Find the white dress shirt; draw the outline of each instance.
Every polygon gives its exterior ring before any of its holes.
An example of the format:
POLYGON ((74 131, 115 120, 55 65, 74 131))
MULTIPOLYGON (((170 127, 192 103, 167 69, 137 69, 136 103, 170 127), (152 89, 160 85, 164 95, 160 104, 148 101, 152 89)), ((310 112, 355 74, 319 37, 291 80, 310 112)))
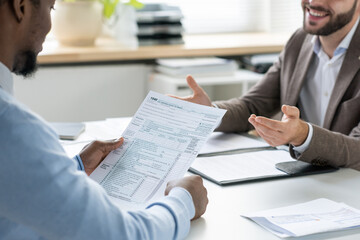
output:
MULTIPOLYGON (((308 70, 305 81, 300 93, 299 102, 299 107, 301 114, 301 118, 308 122, 322 127, 323 125, 327 109, 332 92, 348 48, 359 22, 359 18, 350 31, 341 42, 334 52, 334 55, 331 59, 323 50, 318 36, 314 36, 312 40, 313 46, 313 50, 316 54, 316 55, 308 70)), ((312 139, 313 131, 311 124, 309 124, 309 134, 304 144, 293 149, 300 154, 307 149, 312 139)))

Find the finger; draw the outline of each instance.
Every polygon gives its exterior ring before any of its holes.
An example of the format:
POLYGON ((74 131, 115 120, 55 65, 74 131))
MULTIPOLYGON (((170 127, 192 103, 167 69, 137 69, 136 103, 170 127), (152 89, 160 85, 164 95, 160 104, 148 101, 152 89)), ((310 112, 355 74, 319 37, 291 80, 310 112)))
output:
POLYGON ((83 150, 87 148, 91 143, 89 143, 85 145, 82 149, 83 150))
POLYGON ((255 120, 256 116, 255 114, 251 114, 249 118, 250 121, 250 119, 255 120))
POLYGON ((255 117, 251 116, 248 118, 248 121, 255 127, 256 122, 255 121, 255 117))
POLYGON ((174 187, 175 181, 169 181, 166 186, 164 194, 166 197, 174 187))
POLYGON ((257 117, 254 119, 256 123, 260 124, 267 127, 268 128, 278 131, 283 132, 284 130, 284 123, 279 121, 263 117, 257 117))
POLYGON ((112 151, 118 148, 123 144, 124 140, 124 138, 122 137, 114 141, 108 142, 104 142, 104 152, 107 154, 112 151))
POLYGON ((191 75, 189 75, 186 77, 187 83, 192 90, 193 90, 194 94, 194 95, 199 94, 203 92, 202 88, 199 86, 191 75))
POLYGON ((253 120, 254 122, 256 117, 258 117, 254 114, 251 114, 249 118, 248 119, 249 123, 251 119, 252 122, 253 120))
POLYGON ((283 105, 281 109, 283 113, 289 117, 295 118, 299 118, 300 114, 299 109, 296 107, 295 106, 283 105))
POLYGON ((165 190, 164 195, 167 196, 172 188, 169 186, 167 186, 165 190))
POLYGON ((278 131, 279 133, 279 128, 281 128, 281 122, 274 120, 262 117, 256 117, 255 115, 251 115, 248 120, 255 128, 265 127, 274 131, 278 131), (277 125, 280 124, 280 126, 277 125))
POLYGON ((255 124, 253 124, 256 130, 262 138, 270 144, 270 145, 275 146, 283 144, 287 141, 285 140, 284 139, 284 134, 280 132, 266 127, 266 126, 259 124, 255 122, 255 124))
POLYGON ((276 138, 272 137, 274 136, 268 135, 262 130, 264 129, 259 128, 255 128, 257 132, 260 136, 262 138, 268 143, 272 146, 275 146, 276 144, 276 138))

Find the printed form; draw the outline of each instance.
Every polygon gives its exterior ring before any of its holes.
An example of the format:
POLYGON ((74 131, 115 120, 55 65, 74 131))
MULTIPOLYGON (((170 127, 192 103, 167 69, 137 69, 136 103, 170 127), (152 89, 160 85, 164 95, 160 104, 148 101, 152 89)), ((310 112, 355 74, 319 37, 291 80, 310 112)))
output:
POLYGON ((318 199, 308 202, 285 207, 279 208, 243 215, 241 215, 252 220, 269 231, 278 236, 283 238, 304 236, 317 233, 336 231, 359 227, 360 225, 360 211, 345 204, 332 201, 330 199, 318 199))
POLYGON ((147 96, 123 133, 124 140, 124 144, 119 148, 110 153, 91 175, 90 177, 101 184, 110 196, 116 199, 126 205, 136 204, 141 205, 157 199, 164 195, 165 186, 168 181, 183 177, 186 172, 198 154, 200 149, 206 141, 215 128, 220 122, 226 111, 222 109, 213 108, 191 103, 166 96, 151 91, 147 96))

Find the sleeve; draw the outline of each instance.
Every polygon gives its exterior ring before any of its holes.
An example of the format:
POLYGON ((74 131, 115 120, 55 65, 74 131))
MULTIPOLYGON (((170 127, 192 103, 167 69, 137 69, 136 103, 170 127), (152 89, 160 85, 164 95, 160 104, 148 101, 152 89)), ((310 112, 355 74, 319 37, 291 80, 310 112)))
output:
POLYGON ((85 169, 81 158, 80 155, 77 155, 73 157, 74 160, 77 164, 77 169, 80 171, 85 171, 85 169))
POLYGON ((175 235, 174 239, 184 239, 187 235, 190 229, 190 223, 188 220, 193 218, 195 215, 195 209, 193 203, 192 198, 189 192, 182 188, 173 188, 170 193, 168 197, 163 199, 163 201, 151 204, 148 208, 155 211, 161 211, 167 210, 171 213, 173 217, 173 221, 168 221, 177 223, 179 223, 175 225, 175 235), (187 224, 180 224, 185 223, 187 224))
POLYGON ((312 124, 313 130, 313 136, 310 143, 308 148, 304 152, 297 156, 296 155, 293 148, 290 145, 290 152, 291 156, 295 158, 312 164, 321 166, 328 165, 336 167, 346 167, 353 168, 360 171, 360 122, 351 132, 349 135, 346 135, 328 130, 317 126, 312 124))
POLYGON ((295 147, 296 146, 292 146, 293 151, 294 149, 295 156, 297 156, 304 152, 305 150, 309 148, 310 143, 312 139, 313 133, 313 128, 311 124, 307 123, 309 128, 308 136, 307 137, 305 141, 302 145, 295 147))
POLYGON ((248 93, 242 97, 232 99, 225 101, 217 101, 212 104, 227 110, 225 116, 223 117, 221 125, 215 131, 230 132, 244 132, 253 129, 253 126, 247 121, 251 114, 260 115, 266 117, 271 117, 280 111, 281 105, 281 85, 283 74, 285 61, 288 66, 296 65, 294 55, 298 49, 299 52, 302 44, 299 44, 306 35, 302 29, 300 29, 294 33, 287 43, 284 49, 280 54, 278 59, 268 71, 262 80, 257 83, 254 87, 252 87, 248 93), (289 62, 289 57, 291 58, 289 62))
POLYGON ((58 141, 56 136, 41 120, 29 113, 15 109, 9 109, 0 115, 1 124, 0 135, 1 150, 0 187, 1 194, 0 203, 0 216, 20 226, 25 226, 46 239, 146 239, 175 239, 185 237, 189 230, 190 221, 193 216, 194 208, 191 197, 185 190, 175 189, 166 197, 143 210, 130 212, 121 210, 109 197, 101 186, 92 180, 84 172, 78 171, 77 162, 67 157, 58 141))
POLYGON ((212 104, 220 108, 228 110, 223 118, 220 126, 215 131, 230 132, 244 132, 253 129, 252 125, 247 121, 251 114, 261 115, 267 117, 269 117, 276 113, 280 108, 280 79, 281 65, 283 58, 283 52, 282 52, 277 62, 269 69, 264 78, 251 89, 245 96, 224 101, 217 101, 212 104))

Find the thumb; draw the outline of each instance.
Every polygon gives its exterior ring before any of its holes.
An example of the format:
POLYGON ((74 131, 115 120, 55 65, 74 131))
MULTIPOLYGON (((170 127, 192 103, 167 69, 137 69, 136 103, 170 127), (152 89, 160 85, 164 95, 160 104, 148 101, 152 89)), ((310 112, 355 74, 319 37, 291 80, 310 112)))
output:
POLYGON ((108 153, 118 148, 123 144, 124 140, 124 138, 122 137, 114 141, 106 142, 104 146, 106 148, 104 149, 106 153, 108 153))
POLYGON ((201 87, 199 86, 191 75, 188 75, 186 78, 188 86, 193 90, 194 94, 195 95, 201 93, 203 91, 201 87))
POLYGON ((282 111, 287 117, 292 118, 299 118, 300 114, 299 109, 296 107, 295 106, 283 105, 281 111, 282 109, 282 111))
POLYGON ((180 97, 170 94, 165 94, 168 96, 176 99, 183 100, 184 100, 184 97, 180 97))

